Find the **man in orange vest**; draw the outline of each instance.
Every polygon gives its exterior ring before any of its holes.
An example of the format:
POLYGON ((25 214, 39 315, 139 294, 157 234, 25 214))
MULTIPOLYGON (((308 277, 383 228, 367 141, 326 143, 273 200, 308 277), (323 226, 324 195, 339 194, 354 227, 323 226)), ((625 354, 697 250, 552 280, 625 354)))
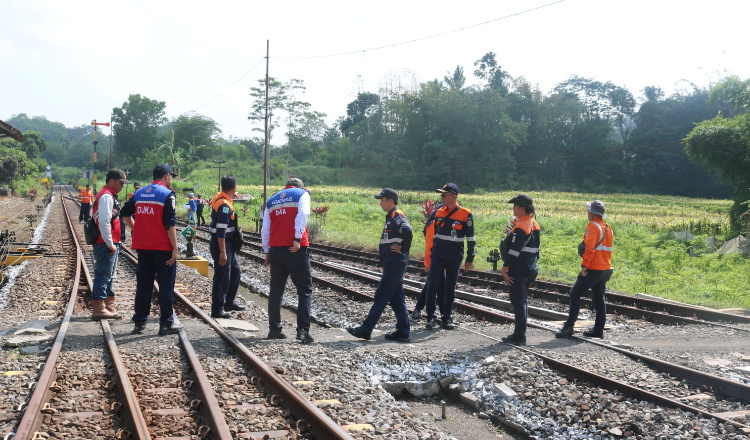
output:
POLYGON ((85 189, 80 192, 78 196, 81 201, 81 205, 79 215, 79 222, 86 222, 90 218, 90 214, 91 208, 94 198, 94 196, 90 185, 86 185, 85 189))
POLYGON ((581 268, 580 272, 575 283, 570 291, 570 301, 569 316, 561 331, 555 334, 555 338, 568 338, 574 334, 574 325, 579 315, 581 295, 590 288, 592 292, 592 298, 596 314, 594 327, 582 333, 584 337, 602 338, 606 319, 605 292, 607 283, 611 277, 613 270, 611 263, 611 256, 613 240, 612 228, 604 220, 606 207, 604 203, 598 200, 592 202, 587 202, 587 207, 589 223, 584 234, 581 268))

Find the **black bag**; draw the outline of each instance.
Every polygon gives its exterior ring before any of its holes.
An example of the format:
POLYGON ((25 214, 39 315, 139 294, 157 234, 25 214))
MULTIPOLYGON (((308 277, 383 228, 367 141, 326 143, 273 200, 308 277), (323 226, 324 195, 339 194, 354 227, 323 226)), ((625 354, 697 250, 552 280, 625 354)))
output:
POLYGON ((85 240, 86 244, 91 245, 95 244, 99 236, 99 229, 92 216, 86 222, 83 227, 85 240))
POLYGON ((242 248, 243 244, 243 235, 241 227, 238 226, 237 225, 233 235, 231 239, 231 243, 234 251, 235 253, 237 252, 242 248))

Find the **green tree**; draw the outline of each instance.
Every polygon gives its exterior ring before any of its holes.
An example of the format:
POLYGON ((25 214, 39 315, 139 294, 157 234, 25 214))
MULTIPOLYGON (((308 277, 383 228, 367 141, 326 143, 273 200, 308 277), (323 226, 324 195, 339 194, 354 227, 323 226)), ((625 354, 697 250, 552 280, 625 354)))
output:
POLYGON ((175 139, 175 143, 179 146, 185 148, 188 158, 191 162, 202 159, 203 160, 211 158, 216 147, 216 143, 221 133, 218 124, 212 119, 192 112, 188 112, 175 118, 169 124, 174 131, 175 139))
POLYGON ((144 149, 152 149, 157 145, 159 127, 166 123, 165 113, 166 103, 162 101, 158 101, 143 97, 139 94, 131 94, 122 106, 114 108, 112 112, 112 118, 116 149, 116 157, 123 160, 129 157, 138 157, 144 149))
POLYGON ((730 213, 735 227, 739 228, 739 217, 748 207, 747 201, 750 200, 750 113, 744 113, 731 118, 726 118, 720 115, 710 120, 698 123, 685 139, 685 148, 688 156, 692 159, 706 164, 710 170, 714 170, 731 183, 734 189, 733 199, 734 203, 730 213))
POLYGON ((26 154, 20 147, 20 143, 11 139, 0 140, 0 185, 6 185, 15 191, 15 185, 18 180, 38 171, 38 167, 33 162, 29 160, 26 154))
POLYGON ((449 72, 449 75, 445 75, 443 81, 449 89, 455 89, 460 90, 464 88, 466 83, 466 76, 465 78, 463 67, 457 66, 452 75, 449 72))

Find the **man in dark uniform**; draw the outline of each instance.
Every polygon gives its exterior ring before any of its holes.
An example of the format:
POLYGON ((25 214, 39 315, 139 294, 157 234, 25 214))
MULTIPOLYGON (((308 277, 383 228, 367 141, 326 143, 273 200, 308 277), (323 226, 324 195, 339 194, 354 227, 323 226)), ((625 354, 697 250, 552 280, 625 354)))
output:
POLYGON ((380 264, 383 269, 381 279, 374 294, 374 301, 366 319, 361 326, 347 328, 348 332, 354 336, 363 339, 370 339, 372 331, 376 325, 386 306, 390 304, 397 318, 396 330, 385 335, 386 339, 401 342, 410 342, 410 328, 403 286, 403 278, 408 262, 408 254, 412 241, 413 231, 404 214, 397 206, 398 194, 392 189, 386 188, 373 197, 380 199, 380 205, 383 211, 387 212, 384 229, 379 244, 379 252, 380 264))
POLYGON ((508 235, 503 240, 507 254, 503 255, 503 267, 500 272, 510 289, 510 299, 514 312, 515 325, 513 334, 501 338, 502 341, 521 345, 525 345, 528 312, 527 295, 528 286, 535 280, 538 273, 537 261, 539 256, 540 236, 540 228, 537 222, 532 217, 535 212, 532 198, 522 193, 507 202, 513 204, 513 215, 517 219, 508 235))
POLYGON ((81 201, 81 205, 79 213, 79 222, 85 222, 89 220, 90 214, 92 204, 94 200, 94 196, 90 185, 86 185, 85 189, 81 191, 78 195, 81 201))
POLYGON ((196 202, 197 208, 196 212, 197 220, 197 226, 205 225, 205 219, 203 215, 204 208, 206 204, 206 202, 202 199, 202 195, 201 194, 197 194, 196 202))
POLYGON ((240 264, 236 256, 232 240, 237 230, 238 221, 237 216, 233 208, 233 198, 236 194, 237 180, 233 175, 224 175, 221 180, 222 191, 216 194, 213 200, 209 230, 211 234, 210 247, 210 252, 214 262, 214 276, 213 280, 211 316, 215 318, 230 318, 228 311, 239 311, 244 310, 245 306, 235 303, 240 282, 241 272, 240 264))
POLYGON ((179 253, 177 240, 175 207, 176 201, 175 191, 171 187, 175 174, 169 165, 159 164, 153 170, 153 182, 135 192, 134 196, 123 206, 121 214, 128 226, 133 229, 131 247, 138 251, 138 262, 136 270, 137 282, 133 320, 135 324, 133 334, 143 334, 150 313, 153 284, 155 277, 159 287, 160 325, 159 335, 164 335, 177 332, 183 328, 182 324, 174 321, 173 304, 174 287, 176 275, 176 263, 179 253), (137 222, 131 217, 137 213, 137 222))
POLYGON ((290 276, 297 289, 298 300, 297 315, 297 334, 296 339, 304 343, 310 343, 315 341, 309 333, 312 296, 312 285, 311 270, 308 252, 309 243, 306 224, 310 214, 310 195, 299 178, 290 178, 287 182, 285 188, 268 199, 263 215, 263 224, 261 232, 263 250, 265 254, 265 263, 270 269, 271 276, 268 311, 269 317, 269 328, 268 339, 285 339, 286 335, 282 331, 282 326, 280 312, 283 295, 287 280, 290 276))
POLYGON ((446 183, 443 188, 435 190, 440 193, 443 205, 435 214, 434 233, 429 274, 426 306, 427 318, 426 329, 433 329, 438 325, 435 316, 437 292, 440 286, 441 277, 445 277, 443 306, 441 310, 442 318, 441 328, 451 330, 456 327, 452 317, 455 298, 455 289, 460 268, 464 255, 464 239, 467 244, 467 249, 464 270, 473 270, 474 249, 475 245, 473 217, 470 210, 460 206, 457 202, 459 187, 453 183, 446 183))

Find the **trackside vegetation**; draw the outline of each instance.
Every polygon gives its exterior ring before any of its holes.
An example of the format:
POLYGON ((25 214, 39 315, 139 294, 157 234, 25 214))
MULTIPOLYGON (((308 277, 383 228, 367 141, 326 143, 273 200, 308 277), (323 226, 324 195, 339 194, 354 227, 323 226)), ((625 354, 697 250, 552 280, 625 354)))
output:
MULTIPOLYGON (((608 216, 606 220, 612 227, 615 237, 613 254, 614 276, 608 286, 611 290, 628 294, 644 293, 697 305, 721 308, 750 307, 750 259, 737 254, 720 254, 712 250, 708 239, 715 237, 717 247, 728 238, 730 201, 667 196, 620 194, 594 194, 555 192, 528 192, 535 202, 538 222, 542 228, 542 242, 540 260, 540 278, 569 283, 574 281, 580 267, 577 249, 587 222, 585 202, 596 198, 606 202, 608 216), (693 237, 675 233, 688 231, 693 237)), ((381 188, 311 185, 312 207, 329 206, 324 218, 311 216, 310 229, 316 232, 315 241, 375 251, 385 216, 373 195, 379 192, 381 188)), ((504 191, 460 194, 459 203, 473 211, 476 230, 476 246, 475 269, 482 271, 491 270, 492 264, 486 261, 490 251, 499 245, 505 226, 511 219, 511 208, 507 201, 519 192, 504 191)), ((424 216, 419 212, 420 204, 437 196, 436 192, 399 190, 399 205, 416 231, 410 258, 421 259, 424 254, 424 239, 421 233, 424 216)), ((250 196, 247 213, 239 215, 243 228, 253 232, 263 187, 240 185, 240 192, 250 196)), ((269 195, 281 188, 277 186, 269 187, 269 195)))

